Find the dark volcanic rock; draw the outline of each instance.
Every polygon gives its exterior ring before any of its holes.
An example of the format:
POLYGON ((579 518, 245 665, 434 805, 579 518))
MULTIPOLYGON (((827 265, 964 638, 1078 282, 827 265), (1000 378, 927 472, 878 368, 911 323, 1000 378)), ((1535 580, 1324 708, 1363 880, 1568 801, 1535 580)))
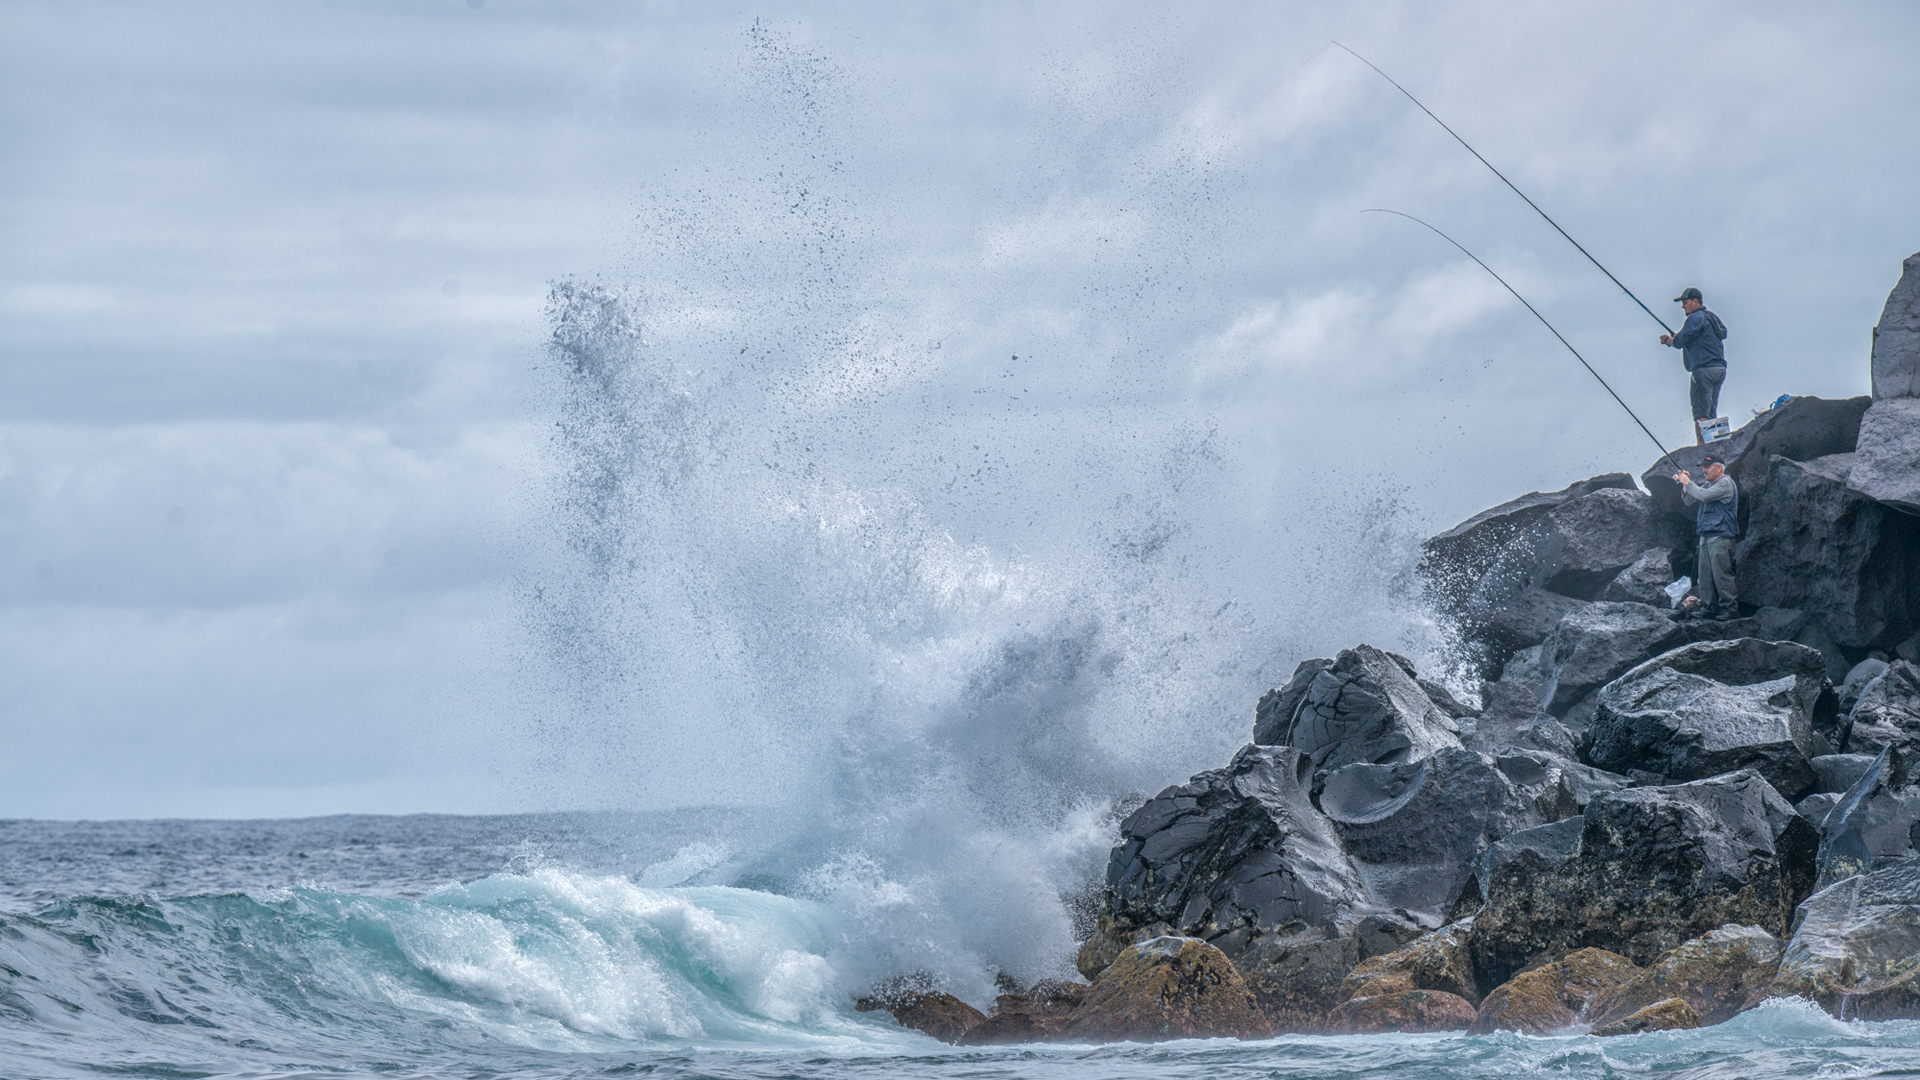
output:
POLYGON ((1745 686, 1729 686, 1704 677, 1653 665, 1615 681, 1603 690, 1590 736, 1589 758, 1600 767, 1620 772, 1638 768, 1679 780, 1700 780, 1745 768, 1757 769, 1783 795, 1796 799, 1812 790, 1816 778, 1808 759, 1812 755, 1811 730, 1792 697, 1792 678, 1745 686))
POLYGON ((1843 880, 1815 894, 1800 906, 1794 930, 1769 993, 1775 996, 1799 996, 1813 1000, 1837 1016, 1867 1020, 1920 1018, 1920 860, 1905 860, 1885 868, 1843 880))
POLYGON ((1833 754, 1816 757, 1811 760, 1817 779, 1816 791, 1826 793, 1841 793, 1846 791, 1875 763, 1875 756, 1862 754, 1833 754))
POLYGON ((1896 786, 1907 786, 1920 780, 1920 667, 1903 660, 1895 660, 1885 673, 1865 687, 1849 717, 1845 748, 1848 752, 1876 754, 1883 750, 1891 750, 1890 782, 1896 786))
POLYGON ((1430 700, 1420 686, 1390 655, 1364 644, 1341 652, 1332 664, 1312 677, 1293 712, 1280 743, 1306 752, 1316 773, 1354 763, 1390 764, 1418 760, 1444 748, 1460 748, 1458 723, 1430 700))
POLYGON ((1284 745, 1297 708, 1316 676, 1333 666, 1334 661, 1316 657, 1300 663, 1284 687, 1268 691, 1256 704, 1256 718, 1252 741, 1257 745, 1284 745))
POLYGON ((1048 1041, 1058 1037, 1072 1014, 1083 1002, 1090 987, 1086 984, 1048 980, 1043 980, 1020 994, 1004 994, 997 997, 993 1013, 967 1030, 957 1042, 961 1045, 984 1045, 1048 1041))
POLYGON ((1870 657, 1850 668, 1836 689, 1839 699, 1839 708, 1844 712, 1850 712, 1868 685, 1888 670, 1889 661, 1870 657))
POLYGON ((1856 491, 1885 505, 1913 514, 1920 514, 1920 470, 1915 464, 1920 458, 1920 398, 1877 399, 1863 417, 1859 433, 1857 459, 1847 482, 1856 491))
POLYGON ((1902 274, 1885 303, 1880 321, 1874 329, 1870 364, 1873 396, 1876 400, 1920 398, 1920 252, 1904 260, 1902 274))
POLYGON ((1708 445, 1673 449, 1670 460, 1663 456, 1641 475, 1641 482, 1661 510, 1690 529, 1695 517, 1694 510, 1683 505, 1680 489, 1672 480, 1677 466, 1699 478, 1702 458, 1710 453, 1723 458, 1740 489, 1743 513, 1749 512, 1766 496, 1768 456, 1777 455, 1803 462, 1854 451, 1863 414, 1872 400, 1865 396, 1841 401, 1799 396, 1760 415, 1727 438, 1708 445))
POLYGON ((1307 789, 1310 760, 1296 747, 1248 747, 1240 751, 1228 768, 1198 774, 1186 784, 1164 790, 1121 823, 1122 842, 1110 855, 1099 933, 1082 949, 1081 972, 1091 977, 1142 928, 1164 923, 1182 932, 1215 940, 1240 930, 1240 938, 1226 938, 1230 953, 1253 932, 1293 933, 1351 924, 1356 909, 1366 905, 1365 888, 1330 821, 1310 802, 1307 789))
POLYGON ((1664 609, 1673 606, 1664 589, 1676 579, 1672 567, 1672 549, 1662 547, 1647 550, 1632 564, 1618 574, 1604 589, 1599 598, 1606 601, 1639 603, 1664 609))
POLYGON ((1509 551, 1514 542, 1556 508, 1601 490, 1635 490, 1633 479, 1625 473, 1611 473, 1580 481, 1560 491, 1548 493, 1534 492, 1482 512, 1455 527, 1433 537, 1423 543, 1423 567, 1430 586, 1438 591, 1441 599, 1454 601, 1446 606, 1458 606, 1509 551))
POLYGON ((1723 1023, 1742 1011, 1754 995, 1763 991, 1774 979, 1783 950, 1778 939, 1758 926, 1729 925, 1688 942, 1671 951, 1628 980, 1598 995, 1590 1011, 1598 1034, 1609 1034, 1608 1025, 1630 1023, 1632 1016, 1669 998, 1681 998, 1696 1016, 1695 1026, 1723 1023))
POLYGON ((1746 603, 1804 610, 1839 646, 1864 647, 1892 634, 1907 634, 1920 612, 1920 521, 1881 505, 1847 487, 1855 455, 1840 454, 1804 463, 1777 456, 1770 461, 1764 497, 1752 498, 1747 529, 1734 554, 1741 599, 1746 603))
POLYGON ((1360 942, 1356 936, 1342 936, 1332 930, 1314 928, 1288 933, 1257 934, 1234 960, 1276 1033, 1316 1032, 1322 1029, 1328 1011, 1340 1001, 1340 989, 1346 976, 1364 959, 1360 942))
POLYGON ((1649 657, 1677 643, 1682 631, 1666 613, 1645 604, 1597 602, 1566 616, 1542 646, 1541 663, 1546 680, 1540 695, 1548 713, 1561 716, 1587 696, 1649 657))
POLYGON ((1533 803, 1507 775, 1481 754, 1450 747, 1418 761, 1395 765, 1351 764, 1330 773, 1320 799, 1321 810, 1333 821, 1375 903, 1440 917, 1450 910, 1472 872, 1474 857, 1490 842, 1541 822, 1533 803))
POLYGON ((1556 961, 1517 975, 1490 992, 1483 1001, 1469 1032, 1480 1035, 1500 1030, 1512 1030, 1537 1035, 1561 1034, 1580 1027, 1597 995, 1640 973, 1629 958, 1599 948, 1582 948, 1556 961))
POLYGON ((1648 666, 1663 666, 1682 673, 1701 675, 1727 685, 1738 686, 1767 682, 1791 675, 1794 681, 1794 696, 1804 714, 1817 725, 1834 711, 1834 703, 1827 687, 1823 660, 1816 650, 1791 642, 1768 641, 1750 637, 1703 640, 1672 650, 1648 661, 1648 666))
POLYGON ((1121 1041, 1148 1042, 1189 1038, 1229 1037, 1246 1039, 1267 1037, 1272 1029, 1242 977, 1228 958, 1212 946, 1195 938, 1161 937, 1126 948, 1094 982, 1059 1033, 1062 1040, 1098 1042, 1121 1041))
POLYGON ((1503 982, 1533 959, 1583 947, 1605 948, 1645 963, 1692 938, 1727 923, 1753 924, 1783 934, 1794 906, 1811 890, 1818 837, 1815 831, 1757 772, 1743 772, 1676 786, 1629 788, 1601 796, 1585 809, 1577 854, 1558 863, 1524 849, 1491 868, 1486 883, 1487 903, 1476 916, 1471 946, 1478 980, 1482 987, 1503 982))
POLYGON ((1884 748, 1827 813, 1820 826, 1821 840, 1817 856, 1818 877, 1815 886, 1816 890, 1870 870, 1873 862, 1865 837, 1869 803, 1873 795, 1881 788, 1891 751, 1884 748))

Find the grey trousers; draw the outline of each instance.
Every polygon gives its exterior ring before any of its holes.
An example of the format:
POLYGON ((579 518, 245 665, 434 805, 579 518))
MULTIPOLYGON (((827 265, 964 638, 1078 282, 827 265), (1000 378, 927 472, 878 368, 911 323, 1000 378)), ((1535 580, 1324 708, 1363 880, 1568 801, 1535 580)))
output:
POLYGON ((1696 590, 1704 612, 1713 612, 1718 604, 1732 610, 1737 604, 1737 592, 1734 578, 1732 553, 1734 539, 1728 536, 1711 535, 1699 537, 1696 577, 1696 590))
POLYGON ((1690 393, 1690 402, 1695 420, 1706 420, 1717 418, 1718 399, 1727 371, 1725 363, 1711 363, 1695 368, 1691 374, 1690 393))

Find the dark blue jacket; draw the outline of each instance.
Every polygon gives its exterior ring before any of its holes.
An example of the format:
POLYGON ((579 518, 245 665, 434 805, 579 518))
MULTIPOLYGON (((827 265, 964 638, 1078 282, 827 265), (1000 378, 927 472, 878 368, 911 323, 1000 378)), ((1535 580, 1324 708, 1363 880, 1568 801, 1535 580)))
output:
POLYGON ((1688 315, 1682 327, 1673 337, 1672 347, 1683 349, 1683 365, 1689 373, 1704 364, 1725 362, 1723 343, 1729 332, 1719 317, 1703 307, 1688 315))
POLYGON ((1690 484, 1683 491, 1683 502, 1697 505, 1696 532, 1699 536, 1720 536, 1735 537, 1739 536, 1738 511, 1738 490, 1732 478, 1724 475, 1721 480, 1710 484, 1690 484), (1710 497, 1703 500, 1692 494, 1696 489, 1710 497))

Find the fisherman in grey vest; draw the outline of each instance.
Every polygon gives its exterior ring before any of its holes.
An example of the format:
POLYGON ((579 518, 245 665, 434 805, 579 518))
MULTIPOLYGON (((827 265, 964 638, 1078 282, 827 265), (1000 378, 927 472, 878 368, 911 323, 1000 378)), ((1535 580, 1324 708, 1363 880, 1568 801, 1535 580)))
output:
POLYGON ((1704 308, 1702 294, 1698 288, 1688 287, 1675 300, 1682 304, 1687 317, 1678 333, 1661 335, 1660 343, 1683 350, 1683 366, 1691 374, 1690 397, 1695 423, 1697 443, 1704 443, 1700 422, 1714 420, 1718 414, 1718 397, 1727 372, 1723 342, 1728 335, 1727 328, 1715 313, 1704 308))
POLYGON ((1674 475, 1673 480, 1682 487, 1684 504, 1697 507, 1696 524, 1698 551, 1696 570, 1696 592, 1701 604, 1698 614, 1726 622, 1737 616, 1737 594, 1733 571, 1732 548, 1739 531, 1737 488, 1732 478, 1726 475, 1724 463, 1717 457, 1708 454, 1703 460, 1705 485, 1693 483, 1689 472, 1683 470, 1674 475))

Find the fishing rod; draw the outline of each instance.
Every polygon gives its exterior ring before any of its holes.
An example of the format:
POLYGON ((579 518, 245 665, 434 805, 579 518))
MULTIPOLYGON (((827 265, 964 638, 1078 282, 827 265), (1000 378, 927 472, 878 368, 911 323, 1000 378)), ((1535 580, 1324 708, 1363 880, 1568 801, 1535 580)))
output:
POLYGON ((1367 59, 1338 41, 1330 42, 1368 66, 1397 89, 1465 148, 1591 262, 1671 336, 1675 331, 1670 327, 1588 251, 1524 193, 1457 133, 1394 79, 1367 59))
POLYGON ((1418 217, 1395 210, 1380 208, 1368 208, 1360 213, 1388 213, 1408 219, 1427 228, 1465 254, 1489 274, 1521 302, 1575 357, 1580 363, 1602 386, 1660 450, 1664 459, 1678 472, 1683 471, 1664 445, 1604 379, 1578 351, 1533 305, 1502 277, 1476 255, 1441 230, 1418 217))

